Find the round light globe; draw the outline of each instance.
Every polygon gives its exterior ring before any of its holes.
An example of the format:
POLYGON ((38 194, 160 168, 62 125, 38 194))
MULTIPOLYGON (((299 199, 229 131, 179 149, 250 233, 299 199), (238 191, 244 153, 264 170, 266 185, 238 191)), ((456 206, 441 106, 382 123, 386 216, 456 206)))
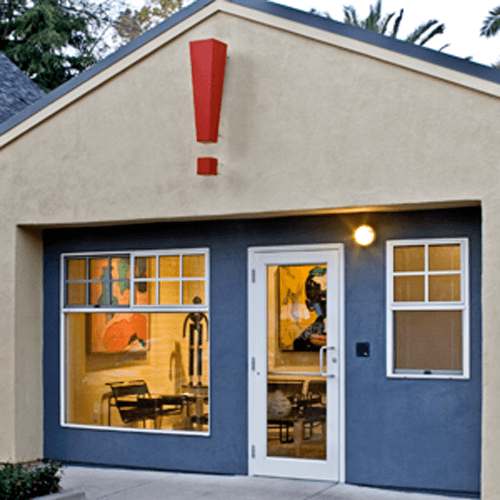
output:
POLYGON ((355 230, 354 236, 355 240, 358 244, 362 246, 367 246, 374 242, 375 237, 375 233, 372 227, 366 225, 362 225, 355 230))

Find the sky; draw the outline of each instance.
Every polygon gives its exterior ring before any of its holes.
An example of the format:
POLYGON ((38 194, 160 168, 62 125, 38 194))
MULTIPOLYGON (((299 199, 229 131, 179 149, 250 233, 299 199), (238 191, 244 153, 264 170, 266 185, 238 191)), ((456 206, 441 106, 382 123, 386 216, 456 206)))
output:
MULTIPOLYGON (((463 58, 471 57, 474 62, 489 65, 500 60, 500 33, 494 37, 490 38, 480 37, 479 35, 483 20, 487 17, 489 11, 493 8, 500 5, 500 0, 465 0, 461 1, 441 0, 382 0, 382 14, 397 12, 404 7, 404 14, 398 37, 402 38, 423 22, 433 19, 445 24, 444 34, 438 36, 425 46, 437 50, 446 44, 451 44, 443 52, 463 58)), ((358 19, 365 19, 369 12, 369 6, 377 0, 273 0, 276 2, 309 12, 313 8, 321 12, 328 12, 331 18, 339 21, 343 21, 343 5, 353 5, 358 13, 358 19)), ((193 0, 186 0, 185 5, 189 4, 193 0)))
MULTIPOLYGON (((427 47, 438 49, 447 43, 451 45, 443 51, 459 57, 467 57, 472 56, 472 61, 488 65, 500 60, 500 33, 494 37, 488 38, 479 36, 481 26, 489 11, 500 4, 500 0, 468 0, 452 2, 451 0, 382 0, 382 14, 397 12, 404 7, 404 15, 400 27, 399 38, 402 38, 423 22, 434 18, 445 25, 444 34, 437 36, 427 47)), ((281 3, 296 8, 308 11, 313 8, 321 12, 328 12, 333 19, 343 21, 343 5, 353 5, 359 14, 357 19, 364 19, 369 13, 369 6, 376 0, 349 0, 345 1, 331 0, 281 0, 275 3, 281 3)))

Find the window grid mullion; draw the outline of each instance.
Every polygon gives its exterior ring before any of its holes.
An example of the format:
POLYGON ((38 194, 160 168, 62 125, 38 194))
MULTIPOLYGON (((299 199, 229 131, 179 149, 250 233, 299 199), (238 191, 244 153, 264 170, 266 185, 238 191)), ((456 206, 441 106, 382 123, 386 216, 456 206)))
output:
POLYGON ((397 277, 398 276, 423 276, 425 275, 425 271, 400 271, 398 272, 394 271, 393 274, 393 276, 397 277))
POLYGON ((155 267, 156 271, 155 280, 155 305, 159 305, 160 303, 160 286, 159 282, 160 272, 160 258, 158 254, 155 257, 156 264, 155 267))
POLYGON ((129 287, 130 293, 130 302, 131 308, 135 303, 135 255, 131 253, 130 258, 130 283, 129 287))
POLYGON ((424 302, 427 303, 429 302, 429 277, 428 273, 429 269, 429 245, 426 243, 424 246, 424 273, 425 271, 424 280, 424 302))
MULTIPOLYGON (((208 283, 206 273, 202 276, 192 276, 184 277, 184 264, 183 259, 184 255, 196 254, 197 252, 177 252, 164 254, 166 255, 179 255, 179 278, 160 278, 160 262, 161 252, 154 255, 156 263, 156 277, 142 279, 135 276, 136 252, 132 252, 108 255, 99 254, 84 256, 75 256, 75 258, 84 258, 86 264, 85 279, 79 280, 68 280, 67 275, 67 263, 70 256, 66 257, 66 265, 64 269, 65 297, 62 310, 74 312, 78 309, 95 312, 95 304, 91 304, 91 290, 90 286, 94 283, 101 283, 108 288, 105 297, 107 303, 99 308, 112 310, 121 309, 135 310, 139 307, 155 309, 159 307, 174 310, 180 308, 184 310, 198 309, 192 304, 184 304, 184 282, 193 282, 200 281, 204 282, 205 296, 204 304, 201 305, 201 309, 207 307, 208 293, 207 287, 208 283), (155 304, 141 305, 135 304, 136 288, 136 282, 155 283, 155 304), (160 304, 160 282, 179 282, 179 304, 160 304), (85 304, 72 306, 67 303, 67 291, 69 283, 85 283, 85 304), (112 302, 113 294, 113 284, 128 282, 130 289, 130 300, 128 305, 114 306, 112 302), (112 272, 112 259, 121 257, 122 255, 130 259, 129 279, 113 279, 112 272), (107 270, 102 279, 91 279, 90 259, 107 259, 107 270)), ((141 251, 138 256, 144 256, 141 251)), ((202 252, 205 258, 207 253, 202 252)), ((205 260, 205 266, 209 265, 205 260)))
MULTIPOLYGON (((421 271, 405 271, 393 272, 393 276, 397 277, 400 276, 422 276, 427 275, 431 276, 440 275, 448 275, 463 274, 458 270, 444 270, 440 271, 427 271, 429 272, 421 271)), ((185 278, 188 279, 203 279, 201 278, 185 278)))
MULTIPOLYGON (((464 256, 462 255, 466 252, 463 251, 463 246, 461 246, 461 256, 460 263, 461 267, 460 280, 460 297, 462 301, 465 301, 465 297, 468 296, 469 291, 465 289, 468 288, 469 284, 469 280, 468 276, 466 276, 464 269, 464 260, 463 262, 464 256)), ((469 300, 470 302, 470 298, 469 296, 469 300)))
POLYGON ((110 278, 111 276, 111 259, 110 255, 107 259, 108 262, 107 267, 107 272, 105 277, 105 281, 103 281, 103 286, 106 281, 107 285, 107 291, 106 304, 109 306, 113 305, 112 304, 112 294, 110 278))
POLYGON ((442 275, 453 275, 462 274, 462 272, 457 270, 444 270, 442 271, 430 271, 428 272, 429 276, 442 275))
POLYGON ((466 306, 462 303, 454 302, 431 302, 427 303, 423 302, 404 302, 400 303, 394 303, 390 306, 392 310, 398 310, 402 311, 407 310, 464 310, 466 306))
POLYGON ((183 270, 184 258, 183 260, 184 255, 182 252, 180 255, 179 280, 179 302, 182 306, 183 302, 183 287, 184 289, 183 280, 183 270))
POLYGON ((86 286, 86 305, 89 306, 90 304, 90 287, 89 283, 90 277, 90 257, 86 257, 86 279, 87 277, 86 286))

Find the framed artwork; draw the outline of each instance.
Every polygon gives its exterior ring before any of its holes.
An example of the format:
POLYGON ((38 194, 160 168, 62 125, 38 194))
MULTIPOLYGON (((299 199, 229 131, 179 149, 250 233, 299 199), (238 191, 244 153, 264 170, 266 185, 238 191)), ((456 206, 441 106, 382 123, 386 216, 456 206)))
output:
MULTIPOLYGON (((149 315, 136 313, 94 313, 90 314, 90 353, 115 353, 133 351, 145 351, 149 350, 150 341, 149 336, 149 315)), ((129 259, 118 258, 92 259, 90 273, 91 283, 89 284, 91 301, 96 307, 109 305, 118 306, 130 306, 130 278, 129 259)), ((137 291, 136 304, 148 304, 148 292, 137 291)))
POLYGON ((92 353, 114 353, 134 351, 145 351, 149 350, 149 320, 147 314, 139 314, 119 313, 113 314, 98 313, 90 315, 90 340, 92 353))
POLYGON ((321 346, 326 345, 326 265, 295 265, 293 266, 282 266, 278 267, 279 299, 280 306, 279 321, 279 348, 283 351, 304 351, 319 350, 321 346))

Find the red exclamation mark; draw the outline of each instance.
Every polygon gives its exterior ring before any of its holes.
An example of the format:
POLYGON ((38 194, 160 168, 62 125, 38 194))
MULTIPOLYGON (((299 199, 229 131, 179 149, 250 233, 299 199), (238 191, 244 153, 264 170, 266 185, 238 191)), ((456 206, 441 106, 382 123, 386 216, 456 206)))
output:
MULTIPOLYGON (((213 39, 190 42, 190 48, 196 132, 197 141, 203 143, 217 143, 218 135, 227 49, 227 44, 213 39)), ((202 175, 217 175, 217 158, 206 157, 197 159, 197 174, 202 175)))

